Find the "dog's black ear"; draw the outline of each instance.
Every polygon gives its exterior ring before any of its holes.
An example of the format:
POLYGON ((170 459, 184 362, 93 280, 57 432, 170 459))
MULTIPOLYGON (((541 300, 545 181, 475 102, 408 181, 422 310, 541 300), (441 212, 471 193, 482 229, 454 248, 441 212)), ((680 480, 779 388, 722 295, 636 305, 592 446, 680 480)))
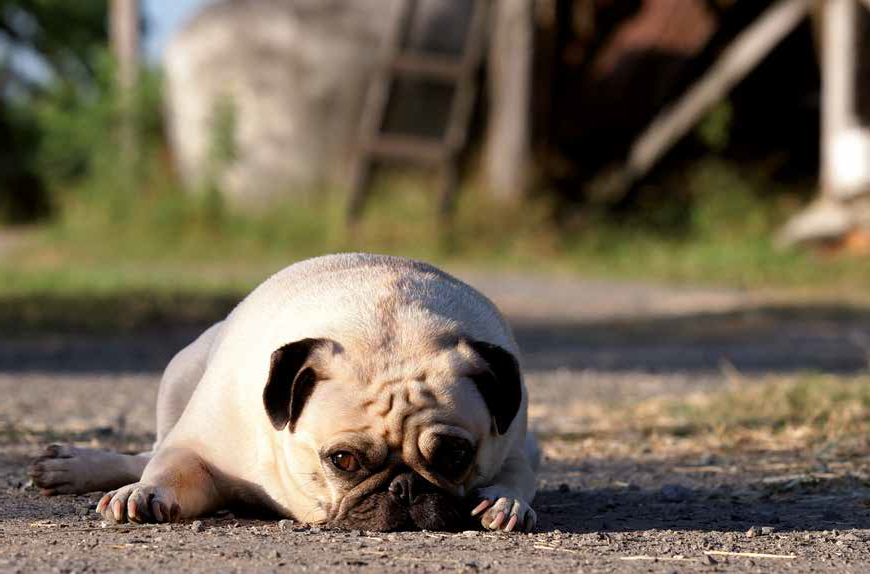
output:
POLYGON ((271 354, 270 371, 263 395, 265 409, 275 430, 281 430, 288 425, 291 432, 295 431, 295 425, 317 381, 316 373, 306 362, 314 349, 330 342, 326 339, 307 338, 283 346, 271 354))
POLYGON ((522 389, 521 376, 518 361, 513 355, 503 348, 493 344, 479 341, 465 340, 468 344, 486 363, 487 369, 471 376, 495 421, 498 434, 505 434, 519 410, 522 399, 522 389))

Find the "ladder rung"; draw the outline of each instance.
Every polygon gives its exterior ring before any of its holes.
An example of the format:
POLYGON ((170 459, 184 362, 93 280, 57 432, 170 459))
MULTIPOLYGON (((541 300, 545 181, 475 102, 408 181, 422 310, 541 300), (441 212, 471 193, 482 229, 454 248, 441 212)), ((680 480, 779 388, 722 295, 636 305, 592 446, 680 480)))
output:
POLYGON ((403 135, 379 134, 376 138, 364 144, 363 148, 368 154, 384 158, 404 160, 411 160, 429 163, 438 163, 448 158, 449 150, 443 141, 403 135))
POLYGON ((392 63, 392 68, 395 73, 424 76, 444 81, 458 81, 462 76, 464 69, 462 62, 455 58, 431 55, 425 55, 409 53, 404 53, 397 56, 392 63))

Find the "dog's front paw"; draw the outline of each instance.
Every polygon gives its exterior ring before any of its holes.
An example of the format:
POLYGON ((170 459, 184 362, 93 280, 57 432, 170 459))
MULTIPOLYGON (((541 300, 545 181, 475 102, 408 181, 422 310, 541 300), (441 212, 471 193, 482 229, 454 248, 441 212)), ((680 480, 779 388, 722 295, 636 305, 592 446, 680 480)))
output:
POLYGON ((102 515, 107 522, 114 523, 132 522, 143 523, 177 522, 181 510, 172 489, 150 485, 138 482, 108 493, 99 501, 96 511, 102 515))
POLYGON ((481 523, 484 528, 490 530, 501 530, 508 532, 516 530, 526 532, 532 531, 536 524, 536 514, 532 508, 516 494, 501 486, 496 485, 477 490, 476 496, 481 500, 478 505, 471 511, 472 516, 480 515, 481 523))

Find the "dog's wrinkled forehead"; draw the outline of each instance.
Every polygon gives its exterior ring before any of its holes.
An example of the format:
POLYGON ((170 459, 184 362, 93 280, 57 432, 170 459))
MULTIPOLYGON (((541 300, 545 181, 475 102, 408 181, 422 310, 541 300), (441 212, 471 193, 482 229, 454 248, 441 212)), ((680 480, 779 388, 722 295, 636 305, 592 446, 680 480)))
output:
POLYGON ((383 437, 388 445, 395 448, 401 445, 403 432, 406 427, 408 419, 438 406, 438 401, 436 396, 426 385, 424 380, 417 379, 408 381, 397 379, 381 381, 368 391, 361 407, 371 416, 382 421, 382 429, 383 437))
MULTIPOLYGON (((371 418, 382 421, 384 438, 389 445, 397 446, 401 443, 403 431, 410 422, 424 423, 434 416, 433 411, 455 410, 457 394, 464 390, 454 383, 459 379, 481 369, 481 360, 460 338, 448 336, 416 342, 412 345, 396 345, 387 352, 375 352, 361 345, 338 355, 331 354, 326 350, 320 350, 310 359, 327 379, 345 381, 355 381, 361 409, 371 418)), ((474 393, 469 386, 464 391, 474 393)))

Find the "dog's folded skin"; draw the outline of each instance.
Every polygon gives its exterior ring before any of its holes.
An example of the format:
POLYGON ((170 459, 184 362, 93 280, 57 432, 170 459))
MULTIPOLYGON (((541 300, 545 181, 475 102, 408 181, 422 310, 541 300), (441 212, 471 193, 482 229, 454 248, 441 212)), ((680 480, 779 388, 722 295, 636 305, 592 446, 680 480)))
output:
POLYGON ((361 254, 318 257, 292 265, 261 284, 223 321, 210 328, 171 361, 160 383, 157 408, 158 437, 152 452, 133 456, 54 445, 31 466, 31 475, 46 494, 111 488, 96 508, 109 521, 162 522, 198 517, 235 503, 262 508, 302 521, 373 530, 462 530, 476 522, 489 530, 532 530, 537 518, 529 505, 534 496, 537 448, 527 430, 527 395, 518 362, 518 349, 509 328, 493 304, 474 289, 429 265, 401 258, 361 254))

